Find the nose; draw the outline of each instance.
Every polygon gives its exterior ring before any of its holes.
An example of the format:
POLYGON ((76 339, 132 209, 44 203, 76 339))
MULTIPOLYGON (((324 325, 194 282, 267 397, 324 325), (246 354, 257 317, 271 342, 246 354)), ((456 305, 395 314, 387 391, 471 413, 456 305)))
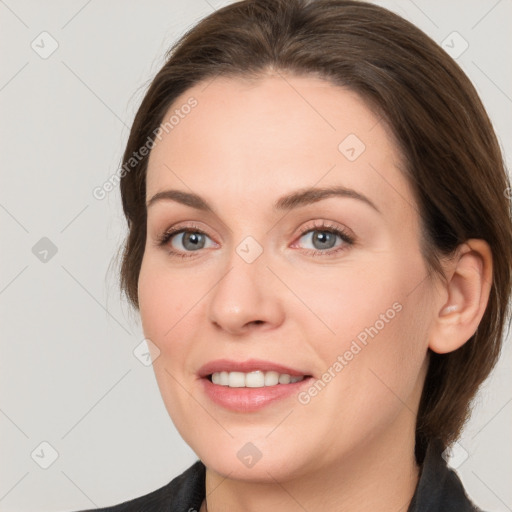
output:
POLYGON ((227 270, 209 295, 210 299, 208 314, 211 322, 219 329, 233 335, 241 335, 257 327, 264 330, 278 327, 284 319, 283 289, 279 281, 269 269, 263 252, 256 260, 249 263, 245 261, 234 252, 228 263, 227 270))

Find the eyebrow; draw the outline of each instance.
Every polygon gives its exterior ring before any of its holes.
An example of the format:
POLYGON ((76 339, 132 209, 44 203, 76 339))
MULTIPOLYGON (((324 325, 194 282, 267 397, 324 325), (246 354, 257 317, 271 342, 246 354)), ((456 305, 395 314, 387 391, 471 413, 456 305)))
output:
MULTIPOLYGON (((313 188, 306 188, 297 190, 278 199, 273 206, 274 210, 287 211, 308 205, 332 197, 341 197, 357 199, 368 205, 380 214, 381 212, 374 202, 364 195, 352 189, 341 186, 331 186, 333 187, 313 188)), ((193 208, 214 213, 213 208, 200 196, 194 193, 177 190, 166 190, 157 193, 148 201, 146 206, 148 209, 157 202, 164 201, 174 201, 193 208)))

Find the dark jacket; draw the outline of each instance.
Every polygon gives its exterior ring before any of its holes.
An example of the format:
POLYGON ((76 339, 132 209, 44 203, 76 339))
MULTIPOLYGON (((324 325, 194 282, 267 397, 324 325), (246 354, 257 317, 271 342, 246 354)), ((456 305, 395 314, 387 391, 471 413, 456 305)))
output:
MULTIPOLYGON (((458 477, 454 471, 448 468, 441 454, 442 448, 437 444, 431 444, 427 450, 425 458, 421 468, 421 475, 414 495, 407 512, 483 512, 468 499, 458 477)), ((99 509, 82 510, 78 512, 198 512, 205 497, 205 466, 199 459, 183 473, 164 486, 146 495, 117 505, 99 509)))

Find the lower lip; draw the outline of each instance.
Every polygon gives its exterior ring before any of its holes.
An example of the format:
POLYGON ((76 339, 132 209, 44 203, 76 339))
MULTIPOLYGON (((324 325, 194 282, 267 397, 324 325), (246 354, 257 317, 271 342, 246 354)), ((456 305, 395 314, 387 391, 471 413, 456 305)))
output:
POLYGON ((200 379, 203 385, 203 388, 207 396, 215 403, 222 406, 227 409, 239 412, 251 412, 259 410, 270 404, 287 398, 298 393, 301 387, 308 385, 312 377, 306 377, 301 381, 288 384, 280 384, 258 388, 247 388, 249 387, 235 388, 214 384, 207 378, 200 379))

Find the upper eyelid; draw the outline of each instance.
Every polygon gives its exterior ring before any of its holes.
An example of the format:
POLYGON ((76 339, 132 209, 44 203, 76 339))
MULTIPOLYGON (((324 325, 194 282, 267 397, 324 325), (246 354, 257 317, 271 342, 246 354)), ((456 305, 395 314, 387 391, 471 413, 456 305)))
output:
MULTIPOLYGON (((340 224, 334 221, 320 220, 310 220, 309 222, 315 222, 319 225, 314 224, 314 225, 305 227, 300 229, 297 234, 300 234, 301 236, 310 231, 319 230, 323 230, 327 231, 331 229, 339 231, 346 231, 353 232, 349 228, 343 225, 334 225, 336 224, 340 224)), ((177 225, 166 229, 163 233, 164 234, 172 232, 173 235, 186 231, 191 232, 199 232, 209 236, 207 230, 195 225, 187 225, 181 226, 177 225)))

